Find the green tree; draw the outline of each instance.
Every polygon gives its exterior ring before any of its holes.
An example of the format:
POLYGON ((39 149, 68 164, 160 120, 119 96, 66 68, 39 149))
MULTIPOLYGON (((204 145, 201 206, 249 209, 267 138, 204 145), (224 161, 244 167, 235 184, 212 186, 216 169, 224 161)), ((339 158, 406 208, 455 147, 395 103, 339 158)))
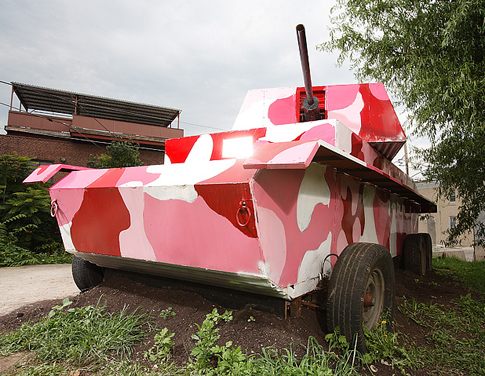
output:
POLYGON ((89 160, 87 166, 93 168, 115 168, 122 167, 139 166, 144 165, 140 159, 139 144, 128 141, 115 141, 110 142, 112 143, 106 147, 107 153, 96 156, 91 155, 89 160))
POLYGON ((51 204, 51 199, 47 187, 42 184, 36 184, 34 185, 24 186, 23 189, 13 192, 11 196, 1 207, 4 211, 4 220, 19 216, 18 220, 9 223, 8 227, 13 230, 18 228, 32 226, 30 230, 23 232, 22 237, 18 239, 18 244, 24 248, 36 251, 46 243, 55 242, 60 243, 61 241, 59 230, 56 220, 50 216, 51 204))
POLYGON ((454 242, 464 233, 478 225, 477 233, 485 240, 485 225, 477 222, 477 217, 485 208, 485 4, 485 0, 339 0, 333 11, 330 40, 317 47, 327 51, 339 50, 339 65, 348 60, 359 79, 369 79, 383 82, 411 114, 410 121, 417 135, 427 137, 431 144, 430 148, 417 152, 424 162, 424 174, 427 179, 437 181, 440 186, 440 194, 446 198, 455 190, 463 202, 459 209, 457 227, 450 232, 449 241, 454 242))
POLYGON ((0 155, 0 184, 1 198, 0 202, 3 203, 9 198, 10 198, 13 192, 21 191, 25 189, 25 187, 22 182, 32 170, 32 166, 29 166, 30 159, 26 157, 21 157, 15 153, 12 155, 0 155))
MULTIPOLYGON (((0 210, 0 221, 5 231, 9 232, 9 243, 33 252, 39 252, 54 244, 54 248, 59 248, 61 240, 56 220, 50 216, 50 198, 47 186, 43 184, 27 185, 23 184, 23 180, 33 171, 30 158, 14 155, 0 155, 0 187, 1 191, 0 210)), ((0 236, 0 246, 6 244, 0 236)))

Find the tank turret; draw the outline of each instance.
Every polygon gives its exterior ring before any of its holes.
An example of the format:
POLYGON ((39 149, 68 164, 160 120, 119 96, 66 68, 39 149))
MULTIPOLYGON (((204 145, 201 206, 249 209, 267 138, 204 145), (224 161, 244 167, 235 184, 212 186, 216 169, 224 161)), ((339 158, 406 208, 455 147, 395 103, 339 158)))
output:
POLYGON ((308 52, 306 40, 306 35, 304 25, 300 24, 296 28, 299 49, 306 95, 302 102, 303 116, 304 121, 313 121, 322 119, 319 108, 319 101, 317 97, 313 95, 313 90, 310 70, 308 52))

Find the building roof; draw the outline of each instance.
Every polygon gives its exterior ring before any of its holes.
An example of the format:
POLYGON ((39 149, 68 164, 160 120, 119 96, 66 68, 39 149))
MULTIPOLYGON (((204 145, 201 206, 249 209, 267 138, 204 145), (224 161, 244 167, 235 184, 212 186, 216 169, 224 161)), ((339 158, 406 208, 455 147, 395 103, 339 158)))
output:
POLYGON ((427 189, 434 189, 439 188, 439 184, 438 183, 434 181, 430 182, 422 181, 418 181, 420 182, 416 182, 416 185, 418 190, 427 189))
POLYGON ((59 90, 19 83, 12 82, 13 89, 22 104, 26 110, 38 110, 61 114, 76 115, 99 118, 164 127, 168 127, 180 114, 180 110, 113 99, 59 90))

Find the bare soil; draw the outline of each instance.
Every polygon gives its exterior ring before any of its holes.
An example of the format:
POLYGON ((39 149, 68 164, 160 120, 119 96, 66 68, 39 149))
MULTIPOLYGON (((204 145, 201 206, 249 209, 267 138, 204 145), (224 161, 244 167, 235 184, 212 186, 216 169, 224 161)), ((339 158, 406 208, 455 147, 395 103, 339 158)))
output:
MULTIPOLYGON (((99 302, 107 305, 107 310, 114 312, 125 308, 130 312, 136 309, 155 315, 159 328, 167 327, 170 332, 175 333, 173 353, 174 359, 178 364, 184 364, 187 360, 194 343, 191 335, 197 331, 196 322, 200 325, 213 308, 217 308, 221 314, 226 308, 195 292, 184 291, 173 287, 155 287, 140 283, 123 276, 114 276, 99 286, 78 295, 73 300, 73 306, 95 305, 99 302), (159 312, 170 308, 176 315, 165 318, 159 317, 159 312)), ((322 319, 322 313, 306 306, 302 307, 302 317, 286 319, 276 314, 252 308, 250 304, 233 311, 233 321, 220 326, 221 344, 231 340, 234 346, 239 346, 249 354, 260 352, 263 347, 273 346, 278 349, 288 348, 292 342, 297 347, 307 344, 309 336, 315 337, 324 347, 328 347, 324 339, 324 323, 322 319)), ((471 292, 451 279, 432 272, 423 277, 418 277, 410 271, 396 270, 396 289, 397 305, 401 304, 404 296, 408 298, 414 297, 417 301, 425 303, 436 303, 451 307, 452 300, 471 292)), ((50 300, 29 305, 0 317, 0 332, 14 330, 27 321, 34 321, 46 316, 52 307, 61 303, 61 300, 50 300)), ((397 329, 412 340, 419 346, 425 345, 425 330, 396 310, 395 319, 397 329)), ((153 345, 153 336, 136 347, 134 357, 142 360, 144 352, 153 345)), ((399 374, 384 364, 377 364, 377 373, 363 370, 363 374, 386 375, 399 374)), ((411 373, 418 375, 425 374, 425 370, 411 373)))

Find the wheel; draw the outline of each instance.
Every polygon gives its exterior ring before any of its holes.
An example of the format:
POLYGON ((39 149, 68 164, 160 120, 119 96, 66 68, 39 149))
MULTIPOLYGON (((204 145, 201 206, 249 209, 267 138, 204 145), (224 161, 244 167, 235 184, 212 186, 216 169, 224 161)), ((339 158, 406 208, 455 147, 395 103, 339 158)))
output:
POLYGON ((353 243, 346 247, 337 260, 329 284, 326 315, 327 319, 327 328, 331 332, 339 327, 339 333, 345 336, 352 347, 356 344, 357 349, 363 353, 367 352, 364 335, 364 326, 371 330, 381 320, 384 313, 390 330, 394 312, 395 290, 395 279, 393 262, 389 251, 381 245, 364 243, 353 243))
POLYGON ((72 273, 74 281, 79 290, 84 291, 96 286, 103 282, 104 276, 103 269, 96 265, 89 262, 78 257, 73 257, 72 266, 72 273))
POLYGON ((411 234, 406 236, 403 247, 404 265, 405 269, 410 270, 419 275, 424 276, 428 267, 428 264, 431 265, 431 255, 427 254, 432 251, 430 246, 428 248, 427 239, 424 235, 426 234, 411 234))

